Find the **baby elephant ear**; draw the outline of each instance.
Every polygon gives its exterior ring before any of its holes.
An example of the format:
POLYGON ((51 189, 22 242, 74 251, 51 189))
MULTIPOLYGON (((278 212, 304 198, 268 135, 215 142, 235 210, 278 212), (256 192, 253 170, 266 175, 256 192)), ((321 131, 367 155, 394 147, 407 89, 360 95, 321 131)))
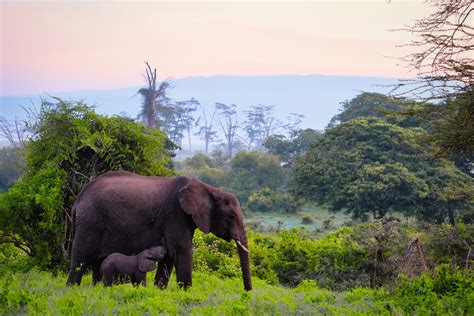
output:
POLYGON ((209 233, 210 227, 210 216, 212 205, 211 197, 210 193, 203 183, 197 180, 191 179, 187 185, 182 188, 179 192, 179 201, 180 205, 184 212, 192 216, 194 222, 199 229, 205 233, 209 233))
POLYGON ((145 250, 138 255, 138 267, 139 271, 145 273, 154 270, 156 266, 156 262, 153 260, 149 259, 147 254, 147 250, 145 250))

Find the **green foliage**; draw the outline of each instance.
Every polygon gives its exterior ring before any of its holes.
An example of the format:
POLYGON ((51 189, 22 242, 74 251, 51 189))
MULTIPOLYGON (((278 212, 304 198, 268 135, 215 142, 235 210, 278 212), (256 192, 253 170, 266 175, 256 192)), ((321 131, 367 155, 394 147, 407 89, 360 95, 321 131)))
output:
POLYGON ((209 156, 202 154, 197 154, 194 156, 186 159, 183 163, 183 167, 180 171, 181 174, 189 177, 198 179, 204 182, 217 187, 222 187, 225 181, 226 173, 223 169, 219 167, 215 167, 213 160, 209 156))
POLYGON ((319 286, 335 289, 342 289, 358 285, 369 285, 358 278, 365 276, 361 268, 368 255, 368 251, 355 241, 356 235, 352 228, 343 228, 317 240, 313 240, 305 229, 294 229, 290 231, 284 231, 272 236, 258 235, 252 235, 250 242, 250 247, 253 251, 251 257, 255 267, 252 271, 255 275, 272 283, 280 283, 294 286, 305 280, 311 279, 316 281, 319 286))
POLYGON ((292 186, 294 194, 325 205, 335 211, 344 210, 352 213, 355 217, 364 218, 366 213, 372 212, 374 216, 383 216, 388 212, 400 212, 406 215, 416 215, 423 220, 442 222, 445 218, 449 208, 458 209, 468 207, 467 199, 455 200, 442 193, 449 187, 468 187, 473 185, 472 179, 444 160, 430 160, 426 158, 430 149, 427 145, 418 143, 419 135, 425 132, 420 129, 405 129, 376 118, 357 118, 331 128, 295 163, 292 186))
POLYGON ((26 273, 14 272, 23 270, 21 260, 26 257, 15 249, 0 247, 0 257, 12 260, 5 270, 0 269, 0 314, 47 314, 51 313, 66 314, 212 314, 216 313, 253 315, 258 314, 349 314, 353 313, 374 314, 473 314, 474 280, 471 270, 456 267, 457 256, 465 253, 458 250, 456 244, 443 242, 447 238, 454 241, 462 238, 472 244, 473 226, 468 224, 463 227, 431 226, 423 228, 390 222, 379 221, 369 224, 343 228, 316 239, 305 229, 285 231, 270 235, 259 234, 249 231, 249 245, 254 289, 250 292, 244 292, 236 246, 233 242, 226 242, 210 234, 206 235, 197 230, 194 239, 194 263, 193 286, 187 290, 179 289, 173 277, 167 290, 161 291, 152 286, 153 272, 148 275, 148 287, 133 287, 130 283, 111 287, 91 286, 91 275, 86 275, 80 287, 65 287, 66 275, 60 272, 53 276, 49 273, 32 270, 26 273), (430 266, 437 266, 433 273, 428 272, 416 277, 408 277, 397 267, 403 266, 406 247, 414 237, 422 239, 427 250, 425 254, 430 266), (377 264, 383 268, 371 266, 379 251, 381 255, 377 264), (371 279, 375 273, 380 283, 371 279), (296 287, 283 287, 280 283, 296 287), (442 251, 445 257, 437 258, 442 251), (437 252, 432 252, 431 248, 437 248, 437 252))
POLYGON ((449 225, 430 225, 426 228, 427 232, 423 237, 425 248, 430 258, 436 258, 436 262, 442 264, 448 264, 459 267, 470 267, 474 262, 472 255, 472 246, 474 243, 474 226, 472 225, 459 224, 455 226, 449 225))
POLYGON ((474 156, 474 118, 474 104, 472 86, 471 91, 457 95, 438 106, 431 105, 427 105, 418 111, 417 114, 427 119, 431 119, 431 123, 433 127, 428 138, 435 144, 438 154, 448 157, 454 160, 457 166, 470 175, 474 177, 472 167, 474 156))
POLYGON ((213 168, 214 166, 213 162, 209 156, 199 153, 192 157, 188 158, 184 161, 184 166, 196 169, 207 168, 213 168))
POLYGON ((295 158, 301 155, 309 149, 311 144, 317 140, 321 138, 322 134, 316 130, 310 129, 304 129, 306 130, 301 130, 296 133, 289 138, 282 135, 272 135, 266 139, 264 145, 268 150, 268 152, 279 157, 282 162, 290 166, 292 165, 295 158))
POLYGON ((395 296, 401 309, 406 313, 416 310, 421 313, 426 314, 444 314, 451 310, 455 310, 460 314, 464 314, 468 315, 474 313, 474 279, 471 270, 462 270, 445 265, 442 265, 436 268, 433 277, 429 274, 425 274, 418 278, 410 280, 402 276, 400 279, 399 284, 394 291, 395 296))
POLYGON ((193 241, 194 253, 193 264, 196 271, 207 272, 214 275, 215 274, 220 277, 226 278, 230 277, 235 278, 241 277, 240 261, 237 255, 236 245, 233 243, 227 242, 211 234, 206 235, 199 231, 196 231, 193 241))
POLYGON ((234 193, 238 196, 241 203, 245 203, 249 198, 253 192, 265 187, 275 191, 282 188, 285 182, 285 175, 283 170, 277 157, 270 154, 255 151, 247 153, 245 152, 240 152, 232 159, 229 173, 226 180, 225 188, 234 193))
POLYGON ((80 190, 93 178, 109 170, 126 170, 145 175, 168 175, 172 173, 171 153, 165 148, 167 139, 161 131, 151 130, 126 118, 120 117, 106 117, 95 113, 91 108, 80 102, 74 103, 59 100, 58 104, 44 103, 35 122, 30 124, 33 132, 33 139, 27 143, 25 149, 26 173, 8 191, 0 196, 0 226, 2 241, 12 243, 33 257, 37 266, 53 268, 65 262, 62 251, 63 241, 69 231, 66 224, 70 208, 80 190))
POLYGON ((331 128, 355 118, 366 117, 374 117, 383 119, 392 124, 398 125, 402 127, 419 127, 420 123, 421 117, 416 115, 401 115, 401 113, 413 113, 412 110, 421 106, 413 101, 403 98, 396 98, 377 93, 373 93, 363 92, 349 101, 345 101, 341 103, 342 108, 340 113, 334 116, 330 121, 328 125, 331 128))
POLYGON ((254 212, 271 212, 290 213, 294 213, 300 210, 301 206, 302 206, 300 201, 296 200, 290 195, 282 192, 274 191, 266 187, 252 193, 244 207, 246 210, 254 212))

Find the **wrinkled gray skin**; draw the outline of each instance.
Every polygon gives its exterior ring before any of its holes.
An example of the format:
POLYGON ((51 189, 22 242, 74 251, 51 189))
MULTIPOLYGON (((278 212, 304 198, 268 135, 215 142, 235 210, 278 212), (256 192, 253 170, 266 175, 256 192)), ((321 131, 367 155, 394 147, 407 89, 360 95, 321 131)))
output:
POLYGON ((117 252, 127 255, 131 255, 160 244, 161 239, 165 238, 167 253, 164 259, 159 262, 155 278, 155 284, 163 289, 167 286, 171 272, 175 266, 178 285, 187 287, 192 285, 192 240, 196 227, 205 233, 211 232, 226 241, 235 240, 239 254, 245 290, 252 290, 250 273, 247 237, 243 224, 243 215, 236 196, 199 181, 185 177, 146 177, 120 171, 107 173, 96 178, 80 193, 73 207, 73 233, 74 237, 71 254, 71 265, 67 284, 80 284, 83 274, 91 267, 94 284, 101 279, 100 270, 101 262, 109 255, 117 252))
POLYGON ((120 253, 114 253, 108 256, 102 263, 100 267, 100 271, 103 277, 103 281, 104 285, 109 286, 129 277, 133 285, 146 285, 146 273, 156 269, 156 262, 163 259, 166 254, 166 248, 162 246, 157 246, 145 250, 134 256, 127 256, 120 253))

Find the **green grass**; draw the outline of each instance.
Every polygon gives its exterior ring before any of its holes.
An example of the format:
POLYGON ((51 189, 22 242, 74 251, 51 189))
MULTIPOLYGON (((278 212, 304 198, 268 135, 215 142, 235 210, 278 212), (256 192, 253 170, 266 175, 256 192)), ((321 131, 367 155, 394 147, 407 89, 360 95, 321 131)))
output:
MULTIPOLYGON (((33 270, 27 273, 13 273, 0 277, 0 314, 55 315, 59 314, 76 315, 90 314, 99 315, 123 314, 128 315, 182 314, 205 315, 339 315, 381 314, 386 315, 413 313, 458 314, 472 314, 472 307, 467 302, 474 299, 472 291, 467 291, 464 297, 451 296, 449 300, 444 297, 430 294, 429 304, 423 304, 423 297, 416 298, 422 303, 408 305, 406 298, 395 295, 382 288, 378 289, 357 288, 350 291, 336 292, 318 288, 313 281, 305 281, 294 289, 268 285, 263 281, 254 278, 254 291, 244 292, 241 279, 221 279, 211 274, 195 273, 193 279, 194 285, 188 290, 179 289, 173 280, 167 290, 160 290, 150 285, 146 287, 137 287, 127 284, 107 288, 100 285, 92 287, 90 275, 85 275, 82 286, 65 287, 66 275, 54 276, 50 273, 33 270)), ((150 284, 152 275, 148 274, 150 284)))

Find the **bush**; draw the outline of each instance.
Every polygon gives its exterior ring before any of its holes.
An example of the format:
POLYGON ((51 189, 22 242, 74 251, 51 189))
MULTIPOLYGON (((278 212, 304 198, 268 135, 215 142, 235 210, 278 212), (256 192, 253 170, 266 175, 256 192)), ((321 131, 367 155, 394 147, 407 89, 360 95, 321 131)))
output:
POLYGON ((225 188, 231 192, 235 193, 243 205, 254 192, 267 187, 271 190, 276 191, 284 187, 286 180, 284 171, 280 164, 279 159, 275 156, 267 153, 259 152, 239 152, 232 160, 230 164, 230 170, 226 179, 225 188))
POLYGON ((249 197, 247 202, 245 205, 245 209, 254 212, 270 212, 291 213, 298 212, 301 206, 301 203, 288 194, 281 192, 274 191, 268 188, 264 188, 255 192, 249 197))
POLYGON ((474 280, 471 270, 462 270, 458 268, 453 268, 448 265, 441 265, 434 270, 434 275, 427 273, 417 278, 410 280, 402 274, 394 291, 396 300, 406 314, 411 313, 416 310, 420 313, 427 314, 445 314, 451 311, 457 311, 453 314, 460 314, 471 315, 474 311, 474 300, 472 299, 474 294, 474 280))
POLYGON ((34 136, 26 145, 25 152, 26 172, 8 191, 0 195, 0 228, 2 240, 13 244, 28 253, 39 267, 54 268, 65 264, 64 250, 70 245, 64 240, 70 231, 68 223, 70 209, 76 197, 84 186, 94 177, 111 170, 125 170, 144 175, 171 175, 173 171, 169 142, 165 134, 157 130, 151 130, 124 117, 108 117, 96 114, 92 108, 80 102, 65 102, 60 100, 58 104, 43 104, 39 116, 30 125, 34 136))

